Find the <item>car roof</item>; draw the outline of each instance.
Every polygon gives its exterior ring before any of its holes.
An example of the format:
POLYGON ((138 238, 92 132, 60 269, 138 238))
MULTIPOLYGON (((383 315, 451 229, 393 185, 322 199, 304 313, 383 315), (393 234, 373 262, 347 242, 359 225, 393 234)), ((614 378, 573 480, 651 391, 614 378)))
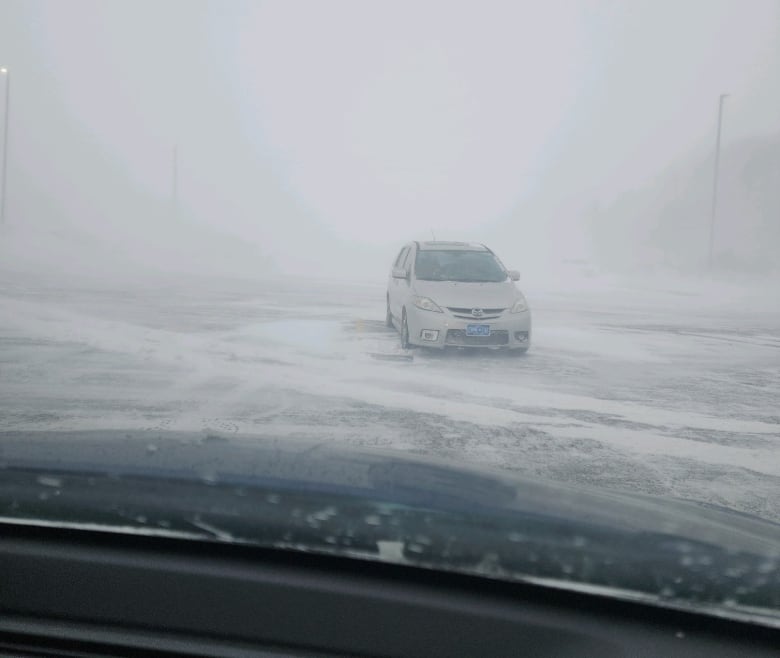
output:
POLYGON ((444 250, 483 251, 489 251, 484 245, 477 243, 473 243, 446 241, 429 241, 425 242, 419 242, 418 245, 419 250, 423 251, 444 250))

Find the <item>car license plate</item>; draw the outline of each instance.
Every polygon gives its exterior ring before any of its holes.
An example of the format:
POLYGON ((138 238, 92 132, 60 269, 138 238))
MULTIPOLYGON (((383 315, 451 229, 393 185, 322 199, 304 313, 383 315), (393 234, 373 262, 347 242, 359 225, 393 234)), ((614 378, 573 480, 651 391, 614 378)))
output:
POLYGON ((490 336, 490 326, 485 324, 467 324, 466 327, 466 336, 490 336))

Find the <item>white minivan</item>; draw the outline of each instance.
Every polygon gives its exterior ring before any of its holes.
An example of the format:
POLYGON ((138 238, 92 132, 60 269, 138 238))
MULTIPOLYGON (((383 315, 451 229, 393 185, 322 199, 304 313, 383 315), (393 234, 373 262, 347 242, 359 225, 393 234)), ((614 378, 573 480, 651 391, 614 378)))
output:
POLYGON ((491 250, 481 244, 436 241, 432 242, 413 242, 404 246, 394 261, 388 281, 386 323, 399 331, 403 349, 413 346, 507 349, 525 353, 531 345, 531 315, 525 297, 515 284, 519 277, 517 272, 507 270, 491 250))

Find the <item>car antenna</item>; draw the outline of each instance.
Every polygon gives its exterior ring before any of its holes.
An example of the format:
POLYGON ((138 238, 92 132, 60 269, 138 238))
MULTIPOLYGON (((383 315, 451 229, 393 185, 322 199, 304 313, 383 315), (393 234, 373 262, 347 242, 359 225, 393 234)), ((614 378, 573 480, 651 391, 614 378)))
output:
POLYGON ((433 241, 437 241, 436 240, 435 234, 432 228, 430 229, 433 239, 433 241))

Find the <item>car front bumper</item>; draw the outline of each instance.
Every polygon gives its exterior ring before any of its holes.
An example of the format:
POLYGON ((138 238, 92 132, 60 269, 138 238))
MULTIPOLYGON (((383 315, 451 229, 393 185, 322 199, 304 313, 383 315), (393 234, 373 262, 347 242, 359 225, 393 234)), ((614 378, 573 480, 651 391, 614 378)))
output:
POLYGON ((407 310, 407 317, 410 344, 441 349, 448 347, 478 348, 487 349, 529 349, 531 341, 531 314, 528 310, 518 313, 503 312, 497 319, 466 319, 454 317, 447 309, 439 313, 413 308, 407 310), (467 325, 488 325, 490 329, 490 336, 470 336, 466 334, 467 325))

